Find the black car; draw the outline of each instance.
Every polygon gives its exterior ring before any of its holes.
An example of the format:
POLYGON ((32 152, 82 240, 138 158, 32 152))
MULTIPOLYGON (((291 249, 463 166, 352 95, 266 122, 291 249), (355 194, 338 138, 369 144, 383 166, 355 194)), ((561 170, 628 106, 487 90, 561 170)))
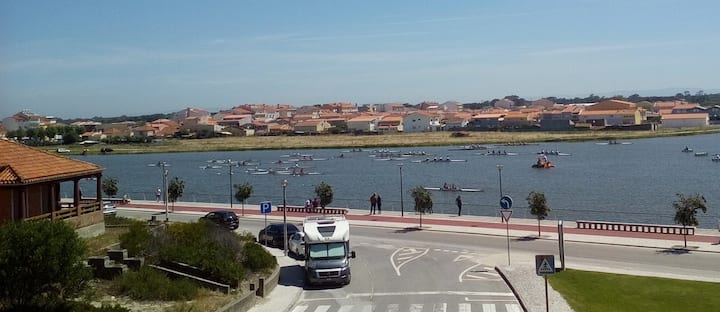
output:
POLYGON ((239 219, 237 215, 233 211, 223 210, 218 210, 220 211, 215 211, 207 213, 207 214, 199 219, 203 220, 207 220, 219 225, 223 226, 231 230, 236 230, 239 226, 239 219))
MULTIPOLYGON (((267 240, 267 244, 273 246, 284 247, 283 240, 284 242, 284 223, 274 223, 269 225, 263 229, 259 231, 257 238, 259 242, 264 244, 267 240)), ((287 222, 287 237, 289 238, 295 233, 301 231, 293 224, 287 222)))

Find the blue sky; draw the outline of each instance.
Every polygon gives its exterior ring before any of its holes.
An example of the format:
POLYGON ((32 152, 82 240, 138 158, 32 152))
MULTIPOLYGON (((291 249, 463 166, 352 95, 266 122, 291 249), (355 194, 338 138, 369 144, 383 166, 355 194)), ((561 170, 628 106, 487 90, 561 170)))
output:
POLYGON ((62 118, 81 118, 173 112, 189 106, 215 111, 246 103, 306 105, 341 101, 357 103, 447 101, 475 102, 513 94, 528 98, 548 96, 579 96, 629 90, 634 91, 694 88, 708 90, 720 88, 720 1, 643 0, 493 1, 258 1, 72 1, 0 0, 0 119, 25 109, 62 118))

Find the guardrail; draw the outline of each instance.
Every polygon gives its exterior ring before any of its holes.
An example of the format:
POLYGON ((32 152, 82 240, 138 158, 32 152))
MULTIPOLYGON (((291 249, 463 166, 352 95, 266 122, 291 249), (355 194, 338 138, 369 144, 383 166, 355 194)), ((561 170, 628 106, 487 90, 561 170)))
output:
POLYGON ((690 235, 694 235, 695 227, 685 227, 677 225, 665 225, 649 224, 627 223, 595 221, 578 220, 580 221, 576 221, 577 227, 579 229, 605 230, 614 231, 637 232, 647 233, 670 234, 674 234, 681 235, 685 234, 690 235))
MULTIPOLYGON (((313 213, 318 214, 337 214, 346 215, 348 211, 347 209, 339 208, 307 208, 300 206, 287 206, 287 212, 313 213)), ((278 206, 276 211, 285 211, 284 207, 278 206)))

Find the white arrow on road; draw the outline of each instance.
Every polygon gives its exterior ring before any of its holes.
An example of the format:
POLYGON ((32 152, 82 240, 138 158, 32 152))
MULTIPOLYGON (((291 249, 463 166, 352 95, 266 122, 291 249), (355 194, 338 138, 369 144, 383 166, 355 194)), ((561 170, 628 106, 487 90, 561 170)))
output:
POLYGON ((401 276, 400 269, 403 265, 414 260, 415 260, 428 253, 429 249, 427 248, 416 248, 404 247, 398 249, 391 255, 390 260, 398 276, 401 276), (395 260, 397 254, 397 264, 395 260))

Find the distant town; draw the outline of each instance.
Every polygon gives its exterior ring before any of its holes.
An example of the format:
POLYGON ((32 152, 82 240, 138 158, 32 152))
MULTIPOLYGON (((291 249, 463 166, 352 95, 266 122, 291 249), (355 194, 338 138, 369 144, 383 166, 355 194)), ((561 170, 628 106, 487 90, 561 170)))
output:
POLYGON ((560 131, 583 130, 656 130, 660 128, 697 128, 720 124, 720 94, 705 94, 701 91, 693 95, 687 92, 665 97, 643 97, 639 96, 603 98, 591 95, 586 98, 565 99, 552 97, 529 101, 514 95, 479 103, 440 102, 362 104, 340 102, 297 107, 286 104, 246 104, 215 112, 189 107, 173 113, 132 117, 94 118, 87 120, 64 120, 28 111, 22 111, 1 120, 0 137, 21 141, 31 145, 68 144, 84 141, 115 143, 130 142, 145 142, 166 138, 205 138, 227 136, 307 135, 350 133, 361 134, 376 134, 404 132, 455 131, 560 131))

